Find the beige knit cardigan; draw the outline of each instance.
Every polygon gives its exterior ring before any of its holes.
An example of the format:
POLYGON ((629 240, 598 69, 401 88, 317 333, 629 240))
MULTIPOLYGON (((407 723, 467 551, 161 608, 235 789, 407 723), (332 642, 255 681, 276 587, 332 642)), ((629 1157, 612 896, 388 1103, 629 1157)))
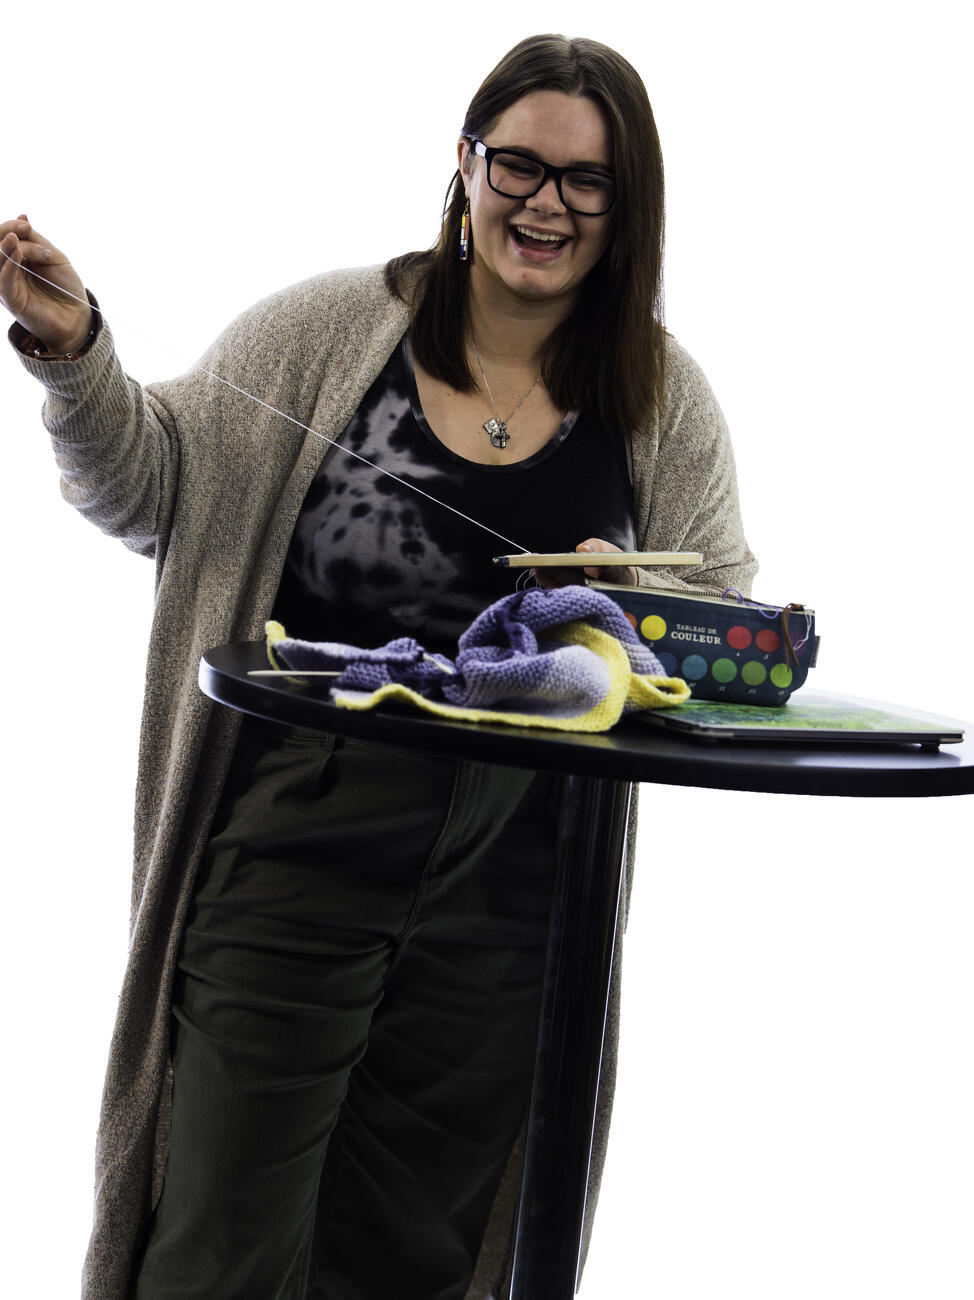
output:
MULTIPOLYGON (((298 510, 330 445, 195 368, 173 380, 143 387, 122 372, 107 323, 102 322, 92 347, 76 361, 20 358, 47 389, 43 418, 52 437, 66 499, 104 531, 155 561, 156 598, 148 657, 136 800, 130 948, 107 1070, 97 1146, 94 1226, 83 1274, 83 1300, 126 1300, 142 1231, 159 1193, 166 1162, 171 1077, 168 1056, 171 985, 194 876, 230 761, 241 715, 206 699, 196 684, 200 656, 215 645, 263 637, 298 510)), ((381 267, 318 275, 269 297, 237 318, 203 357, 202 366, 328 437, 337 438, 408 327, 408 309, 386 289, 381 267)), ((700 369, 675 341, 667 337, 665 400, 656 420, 632 435, 635 511, 639 549, 701 551, 705 565, 662 580, 717 590, 731 585, 748 594, 756 565, 742 533, 732 450, 723 416, 700 369)), ((514 1149, 466 1300, 502 1296, 519 1162, 514 1149)), ((586 1231, 587 1246, 604 1156, 613 1086, 618 1013, 617 964, 602 1080, 586 1231)), ((15 324, 9 338, 19 350, 26 336, 15 324)))

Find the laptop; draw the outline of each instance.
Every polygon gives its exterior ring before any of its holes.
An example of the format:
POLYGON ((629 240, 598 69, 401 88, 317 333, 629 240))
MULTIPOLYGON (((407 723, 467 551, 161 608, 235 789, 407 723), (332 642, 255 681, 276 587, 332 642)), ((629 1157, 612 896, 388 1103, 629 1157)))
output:
POLYGON ((709 740, 761 741, 870 744, 905 743, 931 747, 964 741, 964 724, 899 706, 887 706, 876 702, 823 693, 805 692, 794 694, 783 706, 764 706, 691 699, 678 706, 646 711, 636 716, 649 725, 709 740))

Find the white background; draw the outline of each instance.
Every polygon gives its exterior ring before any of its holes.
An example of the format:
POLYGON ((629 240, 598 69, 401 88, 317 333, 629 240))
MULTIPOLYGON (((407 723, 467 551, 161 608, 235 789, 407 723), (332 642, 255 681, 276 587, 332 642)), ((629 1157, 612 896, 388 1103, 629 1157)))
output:
MULTIPOLYGON (((762 564, 756 595, 815 606, 823 643, 813 685, 974 719, 970 604, 971 102, 967 37, 956 4, 599 3, 529 6, 222 5, 173 1, 164 6, 52 5, 4 21, 2 219, 23 212, 73 260, 112 323, 125 369, 143 381, 182 372, 237 312, 276 288, 330 267, 371 263, 432 242, 465 108, 480 80, 514 41, 545 28, 598 38, 622 51, 643 75, 657 116, 667 173, 667 324, 708 373, 734 434, 747 535, 762 564)), ((647 786, 629 936, 620 1087, 610 1155, 583 1300, 958 1298, 974 1295, 974 1096, 971 801, 784 797, 647 786)), ((0 376, 5 643, 4 1080, 4 1295, 72 1296, 88 1232, 98 1094, 126 951, 131 808, 152 567, 89 527, 61 502, 35 387, 9 351, 0 376)))

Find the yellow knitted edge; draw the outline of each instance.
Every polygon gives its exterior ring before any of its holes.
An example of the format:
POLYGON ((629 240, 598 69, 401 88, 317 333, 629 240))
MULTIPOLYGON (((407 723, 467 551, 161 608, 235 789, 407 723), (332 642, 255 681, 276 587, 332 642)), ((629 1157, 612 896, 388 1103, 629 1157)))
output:
MULTIPOLYGON (((554 638, 568 645, 579 645, 591 651, 606 662, 610 673, 610 685, 606 696, 586 714, 581 715, 578 721, 586 723, 592 722, 592 727, 585 725, 584 730, 607 730, 619 720, 628 696, 631 671, 629 660, 624 648, 617 638, 581 620, 577 620, 551 629, 554 638)), ((576 725, 571 729, 581 729, 576 725)))
POLYGON ((286 671, 278 661, 273 652, 273 646, 277 643, 288 638, 283 625, 273 620, 265 623, 266 644, 268 659, 272 667, 281 671, 286 671))
POLYGON ((274 645, 281 641, 290 639, 280 623, 272 620, 265 623, 266 647, 268 659, 272 667, 293 682, 304 684, 305 680, 302 675, 294 670, 290 670, 279 662, 273 651, 274 645))
MULTIPOLYGON (((620 667, 626 688, 623 704, 627 703, 643 709, 672 707, 685 701, 692 694, 689 686, 683 679, 638 674, 631 671, 628 655, 618 639, 582 621, 577 621, 553 630, 555 636, 566 643, 584 645, 605 658, 609 657, 609 644, 616 649, 612 652, 613 668, 620 667)), ((619 717, 623 710, 619 705, 619 717)))
POLYGON ((669 708, 681 704, 691 697, 691 688, 684 679, 634 674, 630 684, 631 688, 627 702, 641 709, 669 708))

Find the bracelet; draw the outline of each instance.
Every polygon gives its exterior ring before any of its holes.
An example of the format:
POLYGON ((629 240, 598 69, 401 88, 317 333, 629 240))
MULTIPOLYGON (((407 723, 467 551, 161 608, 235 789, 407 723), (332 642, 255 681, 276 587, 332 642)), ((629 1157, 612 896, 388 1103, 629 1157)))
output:
POLYGON ((20 349, 23 354, 36 359, 70 361, 80 358, 89 348, 97 332, 97 316, 93 310, 92 315, 92 322, 87 337, 78 349, 66 354, 51 351, 47 346, 33 335, 28 333, 23 340, 20 349))

